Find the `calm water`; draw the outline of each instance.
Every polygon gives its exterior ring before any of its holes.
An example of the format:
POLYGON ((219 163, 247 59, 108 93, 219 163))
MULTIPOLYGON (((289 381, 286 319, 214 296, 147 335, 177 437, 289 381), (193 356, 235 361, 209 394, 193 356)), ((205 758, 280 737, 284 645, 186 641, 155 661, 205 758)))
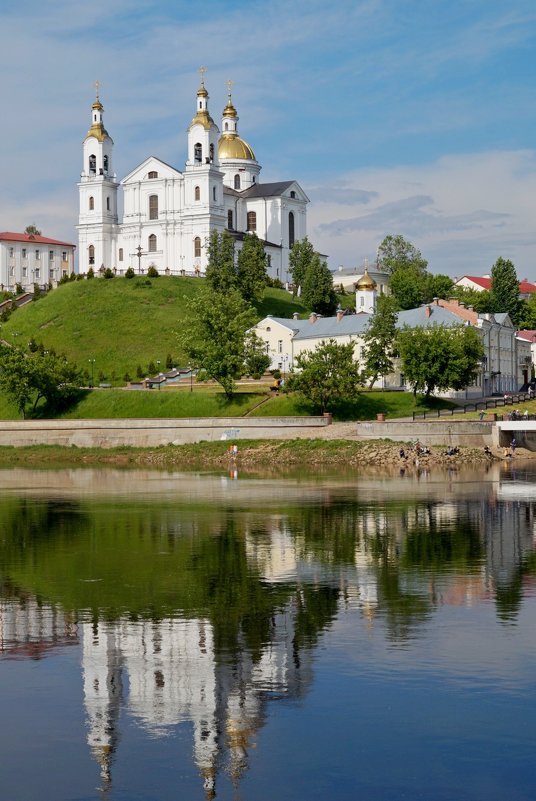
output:
POLYGON ((495 466, 485 474, 422 475, 418 477, 278 480, 101 470, 0 471, 0 801, 174 801, 178 799, 388 801, 423 799, 431 801, 518 801, 536 798, 533 764, 536 745, 536 581, 535 524, 536 474, 495 466))

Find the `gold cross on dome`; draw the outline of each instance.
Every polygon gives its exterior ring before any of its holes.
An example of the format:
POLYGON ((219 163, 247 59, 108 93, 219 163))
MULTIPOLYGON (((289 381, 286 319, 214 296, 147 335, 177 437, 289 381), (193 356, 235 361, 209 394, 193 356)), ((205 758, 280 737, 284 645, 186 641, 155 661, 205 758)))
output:
POLYGON ((233 84, 233 82, 230 78, 229 80, 227 80, 228 94, 230 97, 231 93, 233 84))
POLYGON ((102 85, 102 83, 98 80, 97 79, 95 83, 96 97, 98 101, 99 99, 99 91, 102 85))
POLYGON ((204 75, 207 70, 206 67, 202 66, 199 68, 199 72, 201 76, 201 83, 204 87, 204 75))

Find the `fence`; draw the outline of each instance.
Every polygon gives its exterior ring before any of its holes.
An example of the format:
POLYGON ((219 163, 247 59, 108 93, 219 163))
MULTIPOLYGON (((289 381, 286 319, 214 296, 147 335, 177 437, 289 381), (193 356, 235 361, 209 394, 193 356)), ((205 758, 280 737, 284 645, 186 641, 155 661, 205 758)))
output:
MULTIPOLYGON (((512 406, 518 403, 534 400, 536 394, 523 392, 507 396, 503 398, 484 399, 479 401, 464 404, 464 406, 443 409, 429 410, 422 412, 413 412, 412 415, 413 420, 447 417, 470 412, 484 411, 490 409, 495 409, 506 406, 512 406)), ((535 419, 532 414, 529 419, 535 419)))

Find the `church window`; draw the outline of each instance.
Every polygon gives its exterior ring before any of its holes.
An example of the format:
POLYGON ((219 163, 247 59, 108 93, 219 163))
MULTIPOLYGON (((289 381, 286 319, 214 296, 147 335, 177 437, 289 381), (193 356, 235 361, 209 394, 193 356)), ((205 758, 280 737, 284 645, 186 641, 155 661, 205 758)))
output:
POLYGON ((198 186, 197 185, 194 189, 194 197, 195 201, 200 201, 200 187, 198 186))
POLYGON ((110 198, 108 197, 106 197, 106 207, 107 211, 110 211, 110 198))
POLYGON ((96 173, 96 156, 93 154, 89 156, 89 173, 93 175, 97 174, 96 173))
POLYGON ((266 266, 268 270, 271 268, 272 263, 272 259, 271 255, 267 254, 266 257, 266 266))
POLYGON ((103 159, 104 173, 107 174, 108 172, 108 164, 109 162, 108 155, 104 155, 103 159))
POLYGON ((290 197, 292 198, 296 198, 296 193, 293 189, 290 193, 290 197))
POLYGON ((216 201, 217 199, 217 193, 216 186, 213 186, 213 200, 216 201))
POLYGON ((157 179, 158 177, 158 172, 156 171, 150 171, 148 174, 148 179, 157 179))
POLYGON ((239 190, 241 181, 240 180, 240 176, 239 174, 235 174, 234 179, 234 188, 235 190, 239 190))
POLYGON ((194 146, 194 160, 199 163, 203 162, 202 161, 202 147, 201 143, 196 143, 194 146))
POLYGON ((195 237, 194 242, 194 257, 196 258, 200 258, 201 256, 201 241, 200 237, 195 237))
POLYGON ((214 144, 212 143, 211 142, 209 150, 210 158, 210 162, 212 163, 214 159, 214 144))
POLYGON ((247 213, 247 230, 250 231, 256 231, 256 212, 252 211, 251 211, 247 213))
POLYGON ((233 212, 232 210, 228 210, 227 215, 227 227, 229 230, 233 230, 233 212))
POLYGON ((157 238, 155 234, 151 234, 148 239, 148 252, 156 252, 157 248, 157 238))
POLYGON ((256 177, 254 174, 252 177, 252 183, 255 184, 256 182, 256 177))
POLYGON ((159 214, 158 207, 158 195, 150 195, 149 198, 149 219, 154 220, 158 219, 159 214))
POLYGON ((124 253, 123 248, 119 248, 118 256, 118 260, 121 262, 123 261, 124 257, 124 253))
POLYGON ((229 127, 228 123, 226 121, 224 127, 225 131, 228 131, 229 127))
POLYGON ((94 210, 94 198, 95 197, 91 196, 89 198, 89 210, 94 210))
POLYGON ((89 263, 89 265, 94 265, 95 263, 95 249, 93 245, 90 245, 88 249, 89 263))
POLYGON ((289 249, 293 246, 295 239, 295 225, 294 216, 293 212, 290 212, 288 220, 289 226, 289 249))

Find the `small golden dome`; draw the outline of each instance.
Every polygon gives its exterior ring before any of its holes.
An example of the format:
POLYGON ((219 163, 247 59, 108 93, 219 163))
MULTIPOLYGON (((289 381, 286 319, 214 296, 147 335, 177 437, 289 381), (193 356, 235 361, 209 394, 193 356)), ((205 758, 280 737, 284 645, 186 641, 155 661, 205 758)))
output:
POLYGON ((223 117, 229 117, 233 118, 237 117, 237 113, 235 108, 232 103, 231 99, 229 98, 228 102, 223 112, 223 117))
POLYGON ((249 144, 242 139, 235 133, 225 133, 219 138, 218 149, 219 159, 233 159, 256 160, 255 154, 249 144))
POLYGON ((197 124, 202 125, 208 131, 214 123, 212 118, 207 110, 202 109, 198 111, 196 115, 192 120, 190 126, 191 127, 197 124))
POLYGON ((365 271, 362 277, 357 281, 355 286, 358 291, 370 291, 376 289, 377 285, 375 281, 369 276, 367 267, 365 267, 365 271))
POLYGON ((208 92, 205 87, 203 83, 198 90, 197 92, 197 96, 200 97, 208 97, 208 92))

